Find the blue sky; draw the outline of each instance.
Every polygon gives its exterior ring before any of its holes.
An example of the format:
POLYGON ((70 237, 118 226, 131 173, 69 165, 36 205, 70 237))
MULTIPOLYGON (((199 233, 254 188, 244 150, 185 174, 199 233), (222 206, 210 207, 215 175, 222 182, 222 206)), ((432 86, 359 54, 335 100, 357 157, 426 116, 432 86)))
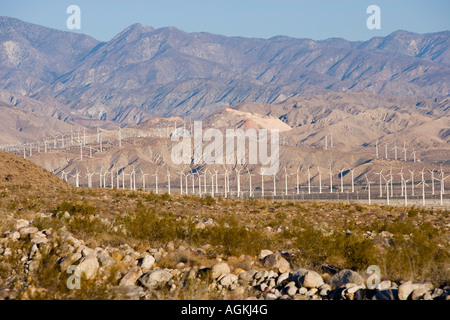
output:
POLYGON ((18 18, 22 20, 57 29, 69 31, 66 26, 66 20, 70 14, 65 13, 68 6, 74 4, 80 6, 81 12, 81 32, 102 41, 107 41, 126 27, 134 23, 140 23, 157 28, 171 26, 189 32, 208 32, 230 36, 268 38, 279 35, 285 35, 298 38, 308 38, 319 40, 334 37, 340 37, 349 40, 366 40, 376 36, 384 36, 398 29, 422 33, 450 30, 450 0, 444 0, 369 0, 225 0, 134 0, 124 1, 112 0, 108 1, 64 0, 11 0, 0 2, 0 15, 18 18), (381 30, 369 30, 366 26, 366 21, 369 16, 366 12, 367 7, 374 4, 381 8, 381 30))

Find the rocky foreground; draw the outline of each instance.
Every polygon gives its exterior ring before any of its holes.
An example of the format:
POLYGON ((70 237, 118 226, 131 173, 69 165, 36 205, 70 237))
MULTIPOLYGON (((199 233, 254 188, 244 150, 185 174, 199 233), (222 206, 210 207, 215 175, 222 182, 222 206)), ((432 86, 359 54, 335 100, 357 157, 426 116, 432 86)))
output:
MULTIPOLYGON (((205 266, 190 265, 188 260, 178 262, 175 268, 165 268, 163 263, 167 258, 193 255, 198 256, 208 256, 209 245, 200 248, 176 247, 171 243, 159 248, 151 248, 139 252, 134 250, 128 244, 122 244, 115 247, 90 247, 63 228, 62 230, 45 229, 40 231, 30 220, 14 219, 13 228, 4 233, 0 241, 0 270, 9 275, 6 279, 0 279, 0 299, 56 299, 79 298, 120 299, 206 299, 327 300, 450 300, 450 287, 437 288, 430 282, 417 282, 409 281, 398 283, 382 278, 374 289, 367 288, 369 275, 346 269, 342 270, 323 265, 319 272, 301 268, 293 269, 289 261, 290 256, 289 252, 262 250, 256 260, 237 267, 219 258, 205 266), (50 285, 39 287, 35 283, 46 283, 50 285)), ((243 256, 243 260, 252 258, 243 256)))

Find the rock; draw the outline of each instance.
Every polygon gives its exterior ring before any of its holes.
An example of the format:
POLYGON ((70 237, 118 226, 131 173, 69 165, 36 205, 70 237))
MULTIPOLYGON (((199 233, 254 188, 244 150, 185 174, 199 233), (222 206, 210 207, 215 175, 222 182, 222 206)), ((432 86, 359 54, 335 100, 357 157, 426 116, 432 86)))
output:
POLYGON ((372 298, 372 300, 379 300, 383 301, 388 300, 397 300, 398 298, 398 289, 384 289, 386 290, 381 290, 376 293, 372 298))
POLYGON ((14 224, 14 229, 16 230, 20 229, 24 227, 28 227, 30 223, 29 221, 22 219, 18 219, 14 224))
POLYGON ((20 235, 21 236, 19 232, 17 231, 12 231, 8 233, 7 237, 12 240, 14 241, 20 239, 20 235))
POLYGON ((155 258, 151 255, 145 255, 144 257, 138 260, 138 264, 144 272, 147 272, 151 269, 155 262, 155 258))
POLYGON ((110 289, 110 292, 117 296, 121 299, 136 300, 140 298, 145 295, 144 289, 142 287, 131 285, 127 286, 117 286, 110 289))
POLYGON ((264 295, 263 293, 263 298, 266 300, 276 300, 278 297, 273 293, 265 293, 264 295))
POLYGON ((430 291, 426 288, 421 287, 421 288, 414 289, 411 294, 411 300, 420 300, 425 294, 429 292, 430 291))
POLYGON ((298 291, 299 293, 303 295, 307 293, 308 291, 308 289, 304 287, 301 287, 298 291))
POLYGON ((23 227, 19 229, 18 230, 20 234, 21 237, 25 237, 30 235, 31 234, 37 233, 39 231, 38 228, 31 226, 26 226, 28 227, 23 227))
POLYGON ((277 279, 276 285, 279 286, 281 285, 282 286, 286 284, 289 281, 290 275, 289 271, 284 273, 280 274, 277 279))
POLYGON ((433 289, 433 285, 430 283, 414 283, 411 281, 406 281, 399 286, 398 291, 398 296, 400 300, 407 300, 411 293, 416 289, 422 288, 428 290, 426 291, 430 291, 433 289))
POLYGON ((97 258, 100 264, 103 268, 108 268, 113 266, 116 262, 114 258, 110 256, 106 253, 101 253, 103 254, 98 255, 97 258))
POLYGON ((284 258, 283 258, 279 252, 275 252, 264 257, 261 261, 262 265, 268 268, 276 268, 282 273, 286 272, 290 270, 290 265, 288 261, 284 258))
POLYGON ((440 288, 436 288, 436 290, 435 288, 431 294, 431 298, 434 299, 435 299, 442 296, 444 294, 444 290, 440 288))
POLYGON ((386 280, 381 282, 376 286, 376 289, 380 291, 382 290, 386 290, 390 288, 391 288, 391 282, 390 280, 386 280))
POLYGON ((142 285, 149 289, 156 289, 164 286, 168 281, 172 279, 173 276, 171 272, 166 269, 157 269, 148 272, 142 275, 138 280, 142 285))
POLYGON ((130 269, 121 280, 119 284, 119 286, 134 286, 134 285, 139 277, 142 275, 142 271, 140 267, 136 266, 130 269))
POLYGON ((233 274, 227 274, 221 278, 219 282, 222 286, 227 287, 231 286, 231 285, 236 283, 238 280, 238 276, 237 276, 233 274))
POLYGON ((261 249, 260 255, 259 253, 258 259, 261 260, 265 258, 267 256, 273 254, 273 252, 269 250, 263 249, 262 251, 261 249))
POLYGON ((257 272, 256 270, 249 270, 247 271, 241 272, 238 277, 238 280, 241 285, 246 285, 250 284, 253 280, 254 277, 257 272))
POLYGON ((312 296, 316 294, 318 290, 317 288, 312 288, 306 292, 305 295, 308 296, 312 296))
POLYGON ((296 294, 298 290, 296 286, 295 285, 287 287, 286 293, 290 296, 292 297, 296 294))
POLYGON ((338 288, 348 283, 354 283, 357 285, 364 284, 364 278, 357 273, 351 270, 347 269, 344 269, 333 275, 329 281, 330 286, 333 288, 338 288))
POLYGON ((211 271, 211 275, 213 279, 217 279, 218 278, 223 274, 228 274, 231 272, 230 268, 227 263, 223 262, 221 262, 212 266, 211 271))
POLYGON ((324 282, 322 278, 317 272, 313 271, 307 271, 304 275, 299 277, 297 281, 299 286, 309 288, 317 288, 323 284, 324 284, 324 282))
POLYGON ((92 279, 95 275, 99 267, 99 263, 96 257, 92 255, 91 256, 87 256, 81 259, 80 263, 78 265, 78 270, 80 274, 85 276, 87 280, 88 279, 92 279))

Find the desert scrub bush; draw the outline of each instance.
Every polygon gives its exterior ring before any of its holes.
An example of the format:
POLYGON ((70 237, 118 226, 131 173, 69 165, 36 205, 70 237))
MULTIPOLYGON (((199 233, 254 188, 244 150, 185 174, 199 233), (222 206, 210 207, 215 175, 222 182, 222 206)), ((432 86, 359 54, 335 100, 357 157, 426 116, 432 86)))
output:
POLYGON ((283 239, 291 239, 293 247, 299 251, 298 255, 292 261, 298 264, 307 263, 313 265, 318 265, 326 263, 337 265, 342 268, 347 268, 356 270, 365 268, 376 261, 377 253, 374 244, 369 240, 361 238, 353 234, 348 235, 342 232, 334 232, 330 235, 310 225, 303 225, 300 227, 295 227, 289 230, 284 229, 280 236, 283 239))
POLYGON ((80 204, 79 204, 72 202, 63 201, 56 209, 52 211, 52 213, 57 214, 65 213, 66 211, 71 215, 77 214, 86 215, 92 215, 96 213, 97 211, 98 210, 94 207, 85 202, 80 204))
POLYGON ((222 219, 215 225, 201 230, 195 239, 198 244, 210 244, 214 246, 221 246, 224 254, 238 256, 242 254, 255 255, 259 253, 262 249, 269 248, 273 248, 270 238, 265 235, 262 231, 254 229, 248 229, 244 226, 240 224, 238 220, 233 215, 225 219, 222 219))

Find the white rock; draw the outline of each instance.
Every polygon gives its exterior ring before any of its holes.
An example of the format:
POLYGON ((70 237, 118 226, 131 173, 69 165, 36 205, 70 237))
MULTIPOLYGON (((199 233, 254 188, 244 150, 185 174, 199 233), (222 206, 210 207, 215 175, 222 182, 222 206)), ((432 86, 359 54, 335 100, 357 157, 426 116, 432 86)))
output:
POLYGON ((214 279, 216 279, 219 277, 223 274, 228 274, 231 272, 230 268, 227 263, 223 262, 221 262, 212 266, 211 270, 211 274, 214 279))
POLYGON ((273 252, 269 250, 265 249, 261 250, 261 251, 258 257, 261 260, 265 258, 265 257, 271 254, 273 254, 273 252))
POLYGON ((237 276, 233 274, 228 274, 226 275, 220 279, 219 283, 224 286, 226 287, 236 283, 238 280, 238 276, 237 276))
POLYGON ((142 274, 142 271, 140 267, 135 266, 130 269, 121 280, 119 284, 119 286, 133 286, 137 280, 142 274))
POLYGON ((150 289, 158 288, 164 286, 168 281, 172 279, 173 276, 171 272, 166 269, 167 270, 157 269, 148 272, 144 274, 139 278, 139 282, 144 286, 150 289))
POLYGON ((139 263, 138 265, 142 268, 143 272, 147 272, 151 269, 155 262, 155 258, 151 255, 146 255, 141 259, 140 258, 139 263))
POLYGON ((95 275, 99 267, 99 264, 96 256, 90 255, 92 256, 87 256, 83 258, 82 259, 78 265, 78 269, 80 273, 80 274, 84 274, 87 279, 92 279, 95 275))

